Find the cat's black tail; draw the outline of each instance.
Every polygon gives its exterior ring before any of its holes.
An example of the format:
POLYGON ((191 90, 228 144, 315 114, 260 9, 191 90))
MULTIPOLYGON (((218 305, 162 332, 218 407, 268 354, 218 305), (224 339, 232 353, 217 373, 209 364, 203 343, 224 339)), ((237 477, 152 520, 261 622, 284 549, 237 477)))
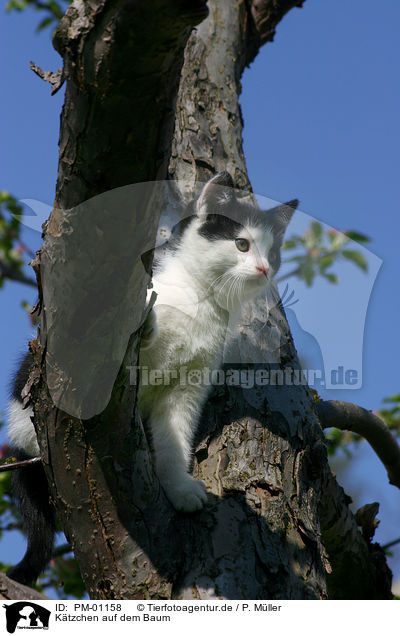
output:
MULTIPOLYGON (((26 552, 22 560, 7 572, 7 576, 14 580, 26 585, 32 584, 46 567, 52 556, 53 544, 55 529, 55 511, 50 501, 48 485, 42 464, 36 464, 26 468, 20 468, 14 471, 13 478, 14 493, 18 501, 28 542, 26 552)), ((24 452, 18 449, 13 449, 12 454, 19 460, 30 459, 24 452)))

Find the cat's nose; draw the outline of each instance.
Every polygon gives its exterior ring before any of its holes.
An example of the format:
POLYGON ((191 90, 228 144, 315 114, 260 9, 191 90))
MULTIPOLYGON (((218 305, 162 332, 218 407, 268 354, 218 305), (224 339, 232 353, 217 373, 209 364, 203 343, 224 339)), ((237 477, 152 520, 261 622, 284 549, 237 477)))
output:
POLYGON ((256 266, 256 270, 261 274, 266 276, 269 270, 269 268, 268 267, 263 265, 264 266, 256 266))

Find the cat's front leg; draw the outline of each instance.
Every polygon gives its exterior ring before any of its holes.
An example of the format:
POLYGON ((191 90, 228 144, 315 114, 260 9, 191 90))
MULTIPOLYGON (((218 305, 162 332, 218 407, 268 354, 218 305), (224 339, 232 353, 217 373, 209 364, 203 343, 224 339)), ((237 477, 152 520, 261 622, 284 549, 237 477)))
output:
POLYGON ((154 450, 156 470, 162 486, 168 498, 176 510, 186 512, 193 512, 201 509, 207 500, 204 482, 195 479, 188 472, 191 454, 191 444, 196 426, 198 414, 198 404, 193 403, 190 396, 181 391, 172 391, 155 405, 150 416, 154 450))
POLYGON ((170 502, 177 511, 184 512, 194 512, 202 509, 207 500, 207 495, 204 482, 194 478, 186 472, 172 476, 169 471, 165 471, 162 463, 158 462, 157 471, 163 488, 170 502))

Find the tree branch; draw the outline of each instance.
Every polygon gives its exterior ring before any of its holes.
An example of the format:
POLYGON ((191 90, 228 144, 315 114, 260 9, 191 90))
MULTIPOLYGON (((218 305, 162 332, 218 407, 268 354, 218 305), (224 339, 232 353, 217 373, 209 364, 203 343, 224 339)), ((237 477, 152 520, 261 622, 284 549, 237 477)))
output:
POLYGON ((279 2, 268 0, 250 0, 249 5, 249 11, 252 23, 252 29, 248 28, 253 32, 247 43, 247 49, 246 64, 250 64, 256 55, 260 47, 268 41, 273 41, 276 27, 288 11, 295 7, 301 8, 305 0, 282 0, 279 2))
POLYGON ((5 573, 0 573, 0 599, 5 600, 48 600, 48 597, 27 586, 21 584, 7 577, 5 573))
POLYGON ((384 422, 376 415, 372 412, 351 403, 340 401, 322 401, 316 403, 316 410, 323 428, 335 427, 341 430, 348 430, 358 434, 365 438, 369 443, 383 463, 387 471, 390 483, 400 488, 400 448, 396 440, 384 422))
POLYGON ((16 271, 11 267, 6 265, 2 262, 0 262, 0 278, 2 278, 18 282, 37 288, 37 285, 35 280, 27 276, 22 273, 16 271))
POLYGON ((41 462, 41 458, 39 457, 35 457, 30 459, 22 461, 17 461, 12 463, 0 465, 0 472, 3 472, 10 471, 18 469, 22 467, 29 467, 34 465, 39 462, 41 462))
POLYGON ((387 543, 382 546, 382 549, 385 550, 389 549, 391 547, 400 543, 400 537, 387 543))
POLYGON ((380 544, 367 542, 359 530, 354 516, 349 507, 350 499, 336 481, 331 471, 324 474, 324 485, 319 505, 323 544, 327 552, 331 568, 327 578, 329 598, 334 600, 377 599, 392 599, 391 591, 392 575, 386 563, 384 551, 380 544))
POLYGON ((55 547, 53 551, 53 558, 55 558, 63 556, 72 552, 73 552, 71 545, 67 543, 60 546, 55 547))
POLYGON ((32 61, 30 63, 30 68, 42 79, 46 82, 50 83, 52 87, 51 94, 52 95, 56 94, 63 84, 65 80, 64 72, 63 68, 59 68, 57 72, 48 71, 44 71, 39 67, 32 61))

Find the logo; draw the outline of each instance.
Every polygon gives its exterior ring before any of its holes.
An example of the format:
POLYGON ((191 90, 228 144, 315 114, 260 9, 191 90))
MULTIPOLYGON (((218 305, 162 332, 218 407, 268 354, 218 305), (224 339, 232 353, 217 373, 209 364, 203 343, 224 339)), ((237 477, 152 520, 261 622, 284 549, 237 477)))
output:
POLYGON ((8 633, 13 634, 16 629, 48 629, 49 621, 51 612, 45 608, 35 603, 26 601, 22 601, 20 602, 16 602, 9 605, 3 605, 6 611, 6 626, 8 633))

